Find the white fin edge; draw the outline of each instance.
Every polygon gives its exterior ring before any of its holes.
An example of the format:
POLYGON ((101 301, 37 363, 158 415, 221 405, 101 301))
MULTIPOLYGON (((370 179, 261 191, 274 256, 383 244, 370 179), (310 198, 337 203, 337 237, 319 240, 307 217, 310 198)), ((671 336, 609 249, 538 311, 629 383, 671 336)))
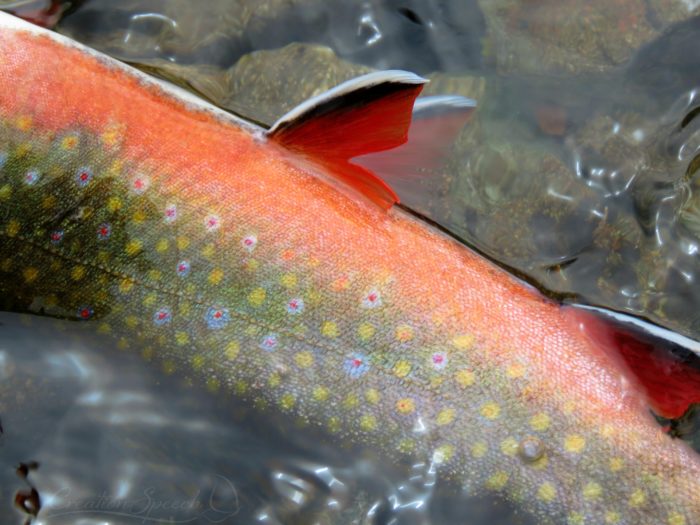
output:
POLYGON ((105 54, 60 34, 32 24, 13 15, 0 11, 0 30, 10 30, 26 32, 47 37, 62 45, 78 50, 91 56, 107 66, 112 67, 138 79, 142 83, 151 87, 156 87, 161 89, 165 95, 181 103, 189 110, 208 113, 224 123, 231 124, 244 128, 259 138, 263 138, 264 128, 217 107, 209 102, 202 99, 181 87, 159 78, 153 77, 129 65, 119 61, 105 54))
POLYGON ((476 100, 456 95, 437 95, 435 96, 426 96, 417 98, 413 110, 414 115, 426 111, 432 110, 433 108, 438 110, 442 109, 455 108, 459 109, 466 108, 475 108, 477 104, 476 100))
POLYGON ((700 342, 668 329, 659 326, 634 316, 603 308, 578 304, 568 304, 568 306, 578 309, 590 311, 600 314, 601 316, 613 319, 625 325, 633 326, 652 336, 665 340, 680 346, 694 353, 700 357, 700 342))
POLYGON ((309 98, 285 114, 277 120, 267 132, 268 135, 272 134, 279 128, 297 119, 309 111, 328 102, 333 99, 341 97, 346 94, 357 90, 374 86, 385 83, 392 83, 411 84, 415 85, 428 83, 429 80, 410 72, 399 70, 386 70, 371 73, 354 78, 344 82, 316 96, 309 98))

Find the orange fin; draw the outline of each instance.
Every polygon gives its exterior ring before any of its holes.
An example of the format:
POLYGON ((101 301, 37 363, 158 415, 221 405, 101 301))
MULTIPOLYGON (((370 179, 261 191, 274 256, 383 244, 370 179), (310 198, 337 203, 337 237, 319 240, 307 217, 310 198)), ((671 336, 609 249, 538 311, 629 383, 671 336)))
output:
POLYGON ((426 172, 442 168, 448 157, 449 151, 461 131, 472 115, 476 107, 476 101, 460 96, 443 95, 418 98, 414 106, 408 140, 405 144, 389 151, 369 155, 356 159, 357 163, 372 170, 389 182, 411 179, 426 172))
POLYGON ((700 342, 691 339, 636 317, 601 308, 578 305, 565 308, 584 333, 608 354, 619 359, 646 396, 649 405, 656 414, 668 419, 678 419, 687 411, 691 404, 700 403, 700 342))
POLYGON ((289 150, 303 155, 317 165, 324 167, 335 179, 356 190, 386 210, 399 201, 398 196, 382 179, 370 171, 350 162, 352 158, 394 148, 406 142, 414 103, 426 80, 412 73, 401 71, 383 71, 359 77, 344 83, 303 103, 279 119, 266 134, 269 138, 289 150))

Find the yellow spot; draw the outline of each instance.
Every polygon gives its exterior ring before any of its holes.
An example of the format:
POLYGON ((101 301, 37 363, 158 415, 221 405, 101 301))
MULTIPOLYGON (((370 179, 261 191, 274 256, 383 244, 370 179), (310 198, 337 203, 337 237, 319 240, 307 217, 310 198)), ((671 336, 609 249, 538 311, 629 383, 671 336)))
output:
POLYGON ((443 463, 449 461, 453 457, 454 453, 454 447, 448 444, 440 446, 436 449, 433 455, 433 459, 437 464, 443 463))
POLYGON ((57 201, 56 197, 54 195, 50 195, 50 196, 45 197, 42 202, 42 207, 45 209, 51 209, 56 206, 57 201))
POLYGON ((568 525, 584 525, 585 521, 583 515, 577 512, 572 512, 568 517, 568 525))
POLYGON ((330 433, 338 433, 341 429, 340 421, 336 416, 335 418, 334 416, 329 418, 327 427, 330 433))
POLYGON ((268 385, 273 388, 278 387, 281 383, 281 378, 279 373, 275 372, 274 372, 269 376, 268 381, 268 385))
POLYGON ((152 281, 158 281, 162 278, 162 274, 159 270, 153 269, 148 271, 148 278, 152 281))
POLYGON ((179 313, 182 315, 189 315, 191 311, 191 303, 187 302, 181 302, 179 306, 179 313))
POLYGON ((447 425, 454 421, 455 417, 455 410, 452 408, 447 408, 439 412, 436 418, 436 423, 441 426, 447 425))
POLYGON ((142 248, 142 242, 137 239, 133 239, 126 244, 125 250, 126 254, 130 256, 134 256, 140 252, 142 248))
POLYGON ((564 443, 564 447, 566 451, 573 453, 580 453, 584 450, 586 443, 585 438, 577 434, 573 434, 566 437, 564 443))
POLYGON ((204 364, 205 361, 203 356, 198 354, 194 356, 193 356, 191 360, 191 364, 194 370, 198 370, 201 369, 204 364))
POLYGON ((320 304, 321 301, 323 296, 321 294, 318 290, 315 290, 311 289, 313 290, 308 290, 306 293, 306 298, 309 305, 316 305, 320 304))
POLYGON ((398 444, 398 449, 401 453, 406 454, 412 453, 415 448, 415 443, 413 440, 406 438, 407 439, 402 439, 398 444))
POLYGON ((415 409, 415 402, 410 398, 401 398, 396 403, 396 409, 399 413, 403 414, 407 414, 412 413, 415 409))
POLYGON ((576 410, 576 404, 572 401, 568 401, 564 404, 563 408, 563 412, 568 415, 573 414, 576 410))
POLYGON ((592 500, 596 499, 600 497, 602 493, 602 488, 598 483, 594 482, 589 482, 584 486, 583 491, 583 495, 586 500, 592 500))
POLYGON ((374 326, 366 322, 359 325, 358 330, 358 335, 363 341, 367 341, 372 338, 376 331, 374 326))
POLYGON ((500 447, 501 451, 505 454, 510 456, 514 456, 518 452, 519 444, 513 437, 509 437, 501 442, 500 447))
POLYGON ((298 279, 296 275, 292 273, 286 273, 281 276, 279 281, 281 285, 288 289, 292 289, 296 287, 298 282, 298 279))
POLYGON ((366 431, 370 431, 375 429, 377 425, 376 417, 367 413, 360 418, 360 428, 366 431))
POLYGON ((127 316, 125 320, 126 325, 131 329, 135 328, 138 325, 139 321, 138 317, 131 315, 132 316, 127 316))
POLYGON ((618 457, 614 457, 610 459, 609 463, 609 467, 612 472, 617 472, 621 470, 624 466, 624 461, 622 458, 618 457))
POLYGON ((20 229, 20 222, 15 219, 11 219, 8 223, 6 227, 6 234, 10 237, 14 237, 19 233, 20 229))
POLYGON ((109 175, 114 177, 118 176, 123 168, 123 161, 119 159, 117 159, 113 161, 108 169, 108 173, 109 175))
POLYGON ((247 392, 248 388, 248 384, 243 380, 238 380, 234 385, 235 392, 240 395, 244 394, 247 392))
POLYGON ((257 307, 261 306, 264 302, 266 297, 266 293, 265 289, 261 288, 257 288, 249 293, 248 297, 248 301, 252 306, 257 307))
POLYGON ((347 395, 345 399, 343 401, 343 407, 346 409, 351 409, 356 408, 359 404, 359 400, 356 394, 352 393, 347 395))
POLYGON ((375 405, 379 402, 380 398, 380 394, 376 389, 372 388, 368 389, 367 389, 365 393, 365 397, 368 403, 375 405))
POLYGON ((500 407, 497 403, 489 402, 482 406, 481 411, 482 416, 488 419, 492 420, 497 419, 500 415, 500 407))
POLYGON ((107 201, 107 208, 109 212, 113 213, 120 210, 122 207, 122 202, 118 197, 112 196, 107 201))
POLYGON ((155 351, 153 347, 151 346, 147 346, 145 347, 144 347, 141 353, 142 357, 147 360, 151 360, 154 356, 155 355, 155 351))
POLYGON ((328 389, 322 386, 319 386, 315 387, 312 393, 313 398, 318 401, 325 401, 329 398, 329 393, 328 389))
POLYGON ((32 144, 26 142, 19 145, 16 151, 16 155, 21 158, 22 157, 24 157, 30 153, 33 149, 32 144))
POLYGON ((473 344, 475 339, 473 335, 458 335, 453 338, 452 342, 455 347, 461 350, 465 350, 471 348, 473 344))
POLYGON ((157 252, 162 253, 167 251, 169 247, 169 243, 168 239, 164 238, 162 238, 156 243, 156 247, 155 247, 157 252))
POLYGON ((533 430, 542 432, 548 429, 550 424, 550 420, 549 416, 545 413, 540 413, 533 415, 530 419, 530 425, 533 430))
POLYGON ((686 521, 684 517, 680 514, 676 512, 671 512, 673 513, 669 514, 668 525, 686 525, 686 521))
POLYGON ((606 524, 613 525, 618 524, 621 518, 621 517, 619 513, 614 511, 607 511, 605 515, 605 520, 606 524))
POLYGON ((644 492, 640 489, 636 489, 631 495, 629 499, 629 506, 634 507, 638 507, 642 505, 646 502, 646 496, 644 492))
POLYGON ((218 391, 220 387, 220 382, 217 378, 213 377, 210 377, 206 382, 206 386, 208 391, 213 392, 211 393, 218 391))
POLYGON ((71 135, 64 137, 62 141, 61 142, 61 147, 65 150, 73 150, 78 144, 78 137, 74 135, 71 135))
POLYGON ((600 429, 600 433, 602 437, 608 438, 610 437, 615 433, 613 425, 608 424, 604 424, 600 429))
POLYGON ((297 365, 301 368, 308 368, 312 366, 314 362, 314 359, 312 353, 308 351, 300 351, 295 356, 295 361, 297 365))
POLYGON ((240 344, 236 341, 230 341, 226 347, 225 352, 227 359, 231 360, 236 359, 239 353, 240 349, 240 344))
POLYGON ((456 372, 455 377, 456 381, 458 382, 461 387, 465 388, 472 385, 475 381, 475 377, 473 372, 467 369, 463 369, 456 372))
POLYGON ((143 223, 146 219, 146 215, 144 211, 140 209, 136 211, 135 211, 132 217, 133 222, 137 224, 139 224, 143 223))
POLYGON ((326 321, 322 323, 321 330, 321 334, 326 337, 333 338, 338 337, 339 333, 338 327, 336 323, 332 321, 326 321))
POLYGON ((293 408, 295 404, 296 400, 293 394, 289 393, 286 394, 281 397, 280 401, 280 405, 283 410, 287 410, 287 411, 293 408))
POLYGON ((219 285, 222 280, 224 276, 224 272, 220 269, 219 268, 215 268, 209 273, 208 280, 210 284, 215 285, 219 285))
POLYGON ((32 122, 32 117, 27 115, 23 115, 18 117, 15 122, 16 128, 22 131, 28 131, 32 126, 33 120, 32 122))
POLYGON ((403 324, 398 326, 395 330, 395 337, 398 341, 403 342, 407 342, 413 339, 414 335, 414 331, 412 327, 406 324, 403 324))
POLYGON ((525 375, 525 366, 518 364, 514 364, 507 368, 506 372, 507 376, 514 379, 522 377, 525 375))
POLYGON ((184 250, 188 248, 190 244, 190 240, 186 237, 182 236, 178 237, 176 242, 177 244, 177 248, 180 250, 184 250))
POLYGON ((546 482, 539 486, 537 497, 541 500, 545 502, 549 502, 553 501, 556 496, 556 489, 550 482, 546 482))
POLYGON ((84 267, 82 266, 77 266, 72 269, 71 274, 71 278, 76 281, 82 280, 85 275, 86 271, 84 267))
POLYGON ((245 269, 250 272, 254 272, 255 271, 259 268, 260 264, 257 260, 253 259, 251 259, 245 262, 245 269))
POLYGON ((153 306, 156 302, 158 298, 158 296, 154 293, 149 293, 143 300, 143 304, 148 307, 153 306))
POLYGON ((481 458, 485 456, 488 450, 488 445, 485 441, 480 441, 473 444, 471 448, 471 455, 475 458, 481 458))
POLYGON ((116 129, 109 129, 102 133, 101 137, 103 144, 110 147, 116 145, 119 139, 119 131, 116 129))
POLYGON ((215 248, 214 244, 210 243, 204 247, 201 251, 202 256, 209 259, 213 257, 215 253, 215 248))
POLYGON ((36 268, 32 267, 28 267, 23 271, 23 275, 25 282, 30 283, 31 283, 36 280, 39 274, 39 270, 36 268))
POLYGON ((12 193, 12 189, 10 185, 6 184, 1 187, 0 188, 0 200, 6 200, 10 198, 12 193))
POLYGON ((348 289, 350 284, 349 280, 347 276, 342 276, 334 281, 331 285, 331 290, 338 292, 348 289))
POLYGON ((175 363, 171 360, 167 360, 163 362, 162 367, 163 371, 166 375, 170 375, 174 373, 176 369, 176 367, 175 363))
POLYGON ((98 333, 103 334, 108 334, 111 332, 111 328, 109 324, 104 322, 98 326, 98 333))
POLYGON ((181 331, 177 331, 175 335, 175 339, 177 344, 181 346, 188 344, 190 339, 189 340, 189 335, 185 332, 181 331))
POLYGON ((134 283, 132 280, 128 279, 124 279, 120 281, 119 288, 120 293, 125 294, 132 290, 134 283))
POLYGON ((498 471, 489 478, 486 483, 487 488, 495 490, 499 490, 503 488, 506 484, 509 478, 509 474, 503 471, 498 471))
POLYGON ((400 360, 394 365, 393 370, 394 375, 401 378, 406 377, 410 373, 411 369, 411 365, 408 361, 400 360))

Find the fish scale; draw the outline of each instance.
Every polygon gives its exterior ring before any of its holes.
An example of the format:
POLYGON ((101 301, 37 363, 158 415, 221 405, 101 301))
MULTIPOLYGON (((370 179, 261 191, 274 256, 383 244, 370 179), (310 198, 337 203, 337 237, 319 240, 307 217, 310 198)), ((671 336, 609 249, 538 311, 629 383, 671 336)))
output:
POLYGON ((700 463, 689 449, 665 435, 621 378, 617 366, 565 319, 560 307, 439 232, 397 209, 386 211, 335 190, 290 156, 228 118, 190 107, 141 78, 58 38, 4 31, 0 64, 0 198, 0 284, 16 308, 82 321, 170 373, 179 372, 214 391, 249 401, 256 407, 279 411, 350 444, 373 448, 390 461, 429 457, 440 475, 451 478, 475 493, 497 491, 537 517, 539 523, 693 525, 700 517, 700 463), (521 450, 527 438, 542 450, 530 459, 521 450))

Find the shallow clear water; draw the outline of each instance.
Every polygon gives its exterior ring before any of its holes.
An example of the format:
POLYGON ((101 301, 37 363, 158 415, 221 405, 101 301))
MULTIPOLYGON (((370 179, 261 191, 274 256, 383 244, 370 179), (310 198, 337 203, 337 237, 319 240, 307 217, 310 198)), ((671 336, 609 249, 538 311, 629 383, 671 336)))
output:
MULTIPOLYGON (((700 289, 697 285, 700 206, 697 192, 700 156, 700 4, 688 0, 497 2, 481 1, 215 1, 203 6, 184 1, 124 1, 92 0, 67 11, 56 30, 183 85, 223 107, 254 120, 267 124, 306 97, 373 68, 405 68, 431 77, 428 93, 457 93, 478 99, 480 112, 459 139, 438 181, 400 186, 404 201, 550 292, 637 314, 696 338, 700 336, 700 289)), ((323 445, 292 425, 159 374, 137 359, 65 327, 60 337, 49 321, 33 320, 30 328, 8 315, 0 328, 3 433, 0 451, 5 465, 35 460, 40 466, 28 475, 41 494, 43 510, 37 523, 135 523, 151 519, 244 523, 528 523, 504 502, 475 501, 432 476, 430 464, 385 465, 368 450, 359 462, 327 440, 323 445), (127 513, 112 510, 130 504, 127 513)), ((6 468, 0 486, 4 515, 9 515, 15 491, 25 489, 26 482, 6 468)), ((700 442, 696 417, 678 426, 686 439, 700 442)))

